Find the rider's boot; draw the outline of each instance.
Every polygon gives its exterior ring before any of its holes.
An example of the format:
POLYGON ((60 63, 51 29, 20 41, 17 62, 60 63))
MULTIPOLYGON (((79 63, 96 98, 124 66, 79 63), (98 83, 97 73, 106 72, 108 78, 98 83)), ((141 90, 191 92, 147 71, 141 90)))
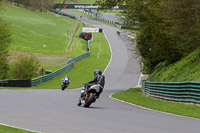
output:
POLYGON ((81 104, 81 100, 79 100, 77 105, 80 106, 81 106, 82 102, 81 104))
POLYGON ((81 104, 81 98, 79 98, 78 104, 76 105, 81 106, 82 102, 81 104))

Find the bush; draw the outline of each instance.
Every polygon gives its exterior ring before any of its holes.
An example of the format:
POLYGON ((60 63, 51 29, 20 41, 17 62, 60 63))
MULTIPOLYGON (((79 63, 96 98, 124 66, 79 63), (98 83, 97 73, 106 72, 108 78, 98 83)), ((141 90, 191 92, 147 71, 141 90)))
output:
POLYGON ((40 63, 36 57, 32 55, 28 57, 29 56, 25 56, 21 55, 22 56, 19 56, 17 61, 15 62, 12 72, 13 77, 16 79, 30 79, 37 75, 38 68, 40 67, 40 63))
POLYGON ((9 54, 8 50, 10 41, 11 41, 11 38, 10 25, 1 18, 0 19, 0 79, 5 79, 9 76, 8 75, 7 73, 9 68, 8 65, 8 60, 7 58, 9 54))

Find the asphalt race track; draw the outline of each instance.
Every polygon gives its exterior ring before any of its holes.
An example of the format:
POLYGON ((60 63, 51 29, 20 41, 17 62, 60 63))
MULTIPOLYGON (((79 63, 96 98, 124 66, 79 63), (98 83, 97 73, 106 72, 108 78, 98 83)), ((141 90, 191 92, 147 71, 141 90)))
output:
POLYGON ((77 101, 80 94, 80 88, 78 89, 61 91, 60 89, 54 90, 47 89, 41 90, 0 90, 0 123, 31 130, 44 133, 200 133, 200 120, 153 111, 148 110, 135 106, 117 101, 109 98, 110 94, 119 91, 133 87, 138 84, 140 75, 140 66, 138 61, 134 57, 130 49, 135 45, 128 40, 126 36, 116 34, 116 29, 110 26, 104 25, 87 19, 83 16, 82 21, 93 25, 102 28, 106 35, 111 46, 112 52, 112 59, 106 71, 105 70, 106 84, 105 89, 100 97, 90 108, 78 107, 77 105, 77 101))

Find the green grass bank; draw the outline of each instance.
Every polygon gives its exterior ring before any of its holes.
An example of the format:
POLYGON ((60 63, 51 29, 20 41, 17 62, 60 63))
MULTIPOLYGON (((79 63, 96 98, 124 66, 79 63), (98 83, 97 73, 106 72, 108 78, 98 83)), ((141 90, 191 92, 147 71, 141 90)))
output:
POLYGON ((3 7, 4 9, 1 13, 1 15, 5 20, 11 24, 12 28, 12 41, 10 45, 10 50, 25 51, 37 53, 43 53, 66 54, 65 51, 71 40, 71 37, 74 30, 78 24, 79 23, 77 20, 59 16, 57 16, 51 13, 41 12, 33 12, 29 10, 23 8, 15 7, 15 6, 3 3, 3 7))
POLYGON ((172 113, 175 114, 180 115, 197 118, 200 118, 200 106, 185 104, 181 103, 169 102, 156 99, 150 97, 144 96, 143 92, 142 94, 140 88, 133 88, 113 94, 112 97, 125 101, 131 103, 148 108, 164 112, 172 113))
POLYGON ((56 15, 50 12, 33 12, 27 9, 21 8, 1 2, 4 10, 0 12, 0 16, 4 18, 8 22, 9 22, 12 28, 12 41, 10 45, 9 51, 10 55, 9 60, 10 67, 16 61, 19 55, 28 55, 32 54, 38 58, 41 64, 41 68, 45 68, 46 70, 50 70, 55 71, 59 69, 65 65, 68 59, 79 55, 83 53, 87 52, 87 43, 82 39, 78 37, 81 31, 84 24, 77 20, 62 16, 56 15), (71 48, 68 50, 69 45, 72 39, 72 36, 76 27, 80 24, 79 28, 75 35, 71 48))
POLYGON ((169 65, 167 65, 163 62, 164 63, 160 63, 155 71, 150 77, 148 80, 150 81, 163 82, 176 82, 193 81, 200 81, 200 70, 199 72, 200 64, 200 47, 193 52, 187 56, 181 59, 181 60, 169 65))

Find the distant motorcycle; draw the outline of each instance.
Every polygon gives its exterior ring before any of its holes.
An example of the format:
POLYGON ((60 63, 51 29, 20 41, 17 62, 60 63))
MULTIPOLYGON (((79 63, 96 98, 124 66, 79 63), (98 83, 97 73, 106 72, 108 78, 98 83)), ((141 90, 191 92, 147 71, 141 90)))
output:
POLYGON ((67 76, 63 78, 62 81, 61 90, 64 90, 69 86, 70 82, 69 77, 67 76))
POLYGON ((88 88, 87 85, 88 84, 85 84, 81 92, 81 95, 79 99, 78 106, 81 106, 83 104, 84 107, 88 107, 93 103, 95 102, 98 97, 96 95, 99 91, 101 86, 99 85, 92 85, 92 86, 88 88))

